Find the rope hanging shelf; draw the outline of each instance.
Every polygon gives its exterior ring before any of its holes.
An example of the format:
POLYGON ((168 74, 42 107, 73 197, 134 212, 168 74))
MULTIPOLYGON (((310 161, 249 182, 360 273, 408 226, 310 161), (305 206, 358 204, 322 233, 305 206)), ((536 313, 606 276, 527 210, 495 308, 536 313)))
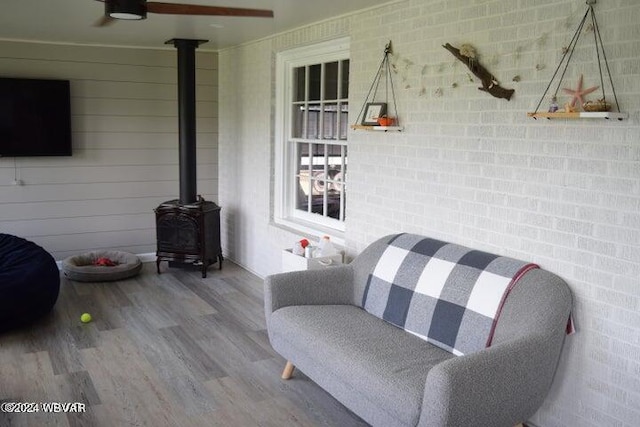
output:
POLYGON ((363 105, 354 124, 350 127, 355 130, 382 131, 386 132, 391 131, 402 131, 403 127, 400 124, 396 106, 396 100, 392 77, 391 68, 389 61, 389 56, 392 52, 391 41, 385 46, 384 55, 366 97, 363 105), (380 102, 376 101, 380 82, 384 77, 385 95, 384 102, 380 102), (389 105, 389 87, 391 91, 392 103, 389 105))
POLYGON ((548 85, 538 103, 534 112, 527 113, 528 117, 539 118, 561 118, 572 119, 599 118, 623 120, 629 116, 621 112, 615 90, 593 6, 597 0, 586 0, 587 9, 560 61, 548 85), (582 89, 582 75, 576 90, 563 89, 564 91, 573 95, 573 102, 565 104, 564 109, 560 109, 556 102, 557 95, 581 34, 585 27, 588 17, 590 17, 594 36, 602 96, 599 100, 594 102, 588 101, 576 107, 574 103, 578 100, 583 101, 582 96, 595 91, 598 87, 582 89), (617 112, 610 111, 612 106, 606 99, 605 86, 602 67, 604 63, 614 99, 617 112), (562 67, 562 71, 552 96, 552 103, 547 112, 539 111, 541 105, 562 67), (580 107, 585 111, 577 111, 580 107))

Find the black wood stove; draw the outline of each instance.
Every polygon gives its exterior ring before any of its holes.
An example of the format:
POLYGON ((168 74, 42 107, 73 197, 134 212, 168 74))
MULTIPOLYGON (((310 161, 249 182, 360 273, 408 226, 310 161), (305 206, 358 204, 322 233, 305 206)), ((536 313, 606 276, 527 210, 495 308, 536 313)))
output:
POLYGON ((160 262, 169 261, 169 267, 186 267, 195 266, 200 267, 204 278, 210 265, 218 262, 221 270, 223 259, 220 240, 220 207, 213 202, 205 200, 196 193, 196 150, 195 77, 195 49, 206 40, 172 39, 165 43, 176 46, 178 54, 178 90, 179 112, 179 171, 180 198, 163 203, 154 210, 156 215, 157 253, 157 270, 160 274, 160 262))
POLYGON ((156 217, 157 243, 157 269, 160 274, 160 262, 169 261, 169 266, 196 266, 201 267, 202 277, 206 277, 207 268, 218 261, 221 270, 223 260, 220 242, 220 208, 215 203, 199 198, 198 202, 191 204, 184 204, 177 200, 167 201, 155 209, 156 217))

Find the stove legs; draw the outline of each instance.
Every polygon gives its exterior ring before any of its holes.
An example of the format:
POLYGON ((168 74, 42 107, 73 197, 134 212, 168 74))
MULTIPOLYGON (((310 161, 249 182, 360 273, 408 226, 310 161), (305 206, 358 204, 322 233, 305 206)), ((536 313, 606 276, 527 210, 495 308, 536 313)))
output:
MULTIPOLYGON (((211 264, 203 264, 202 267, 202 278, 206 278, 207 270, 208 266, 212 264, 215 264, 216 261, 215 260, 211 260, 211 264)), ((222 267, 223 257, 221 253, 218 256, 219 270, 222 270, 222 267)))
MULTIPOLYGON (((207 278, 207 270, 209 266, 217 262, 214 260, 209 260, 209 263, 205 263, 201 261, 197 261, 192 263, 193 264, 187 263, 180 263, 179 261, 176 263, 186 266, 199 266, 201 269, 202 278, 207 278)), ((161 274, 160 265, 162 261, 166 261, 170 262, 169 267, 172 267, 171 262, 175 262, 170 259, 157 257, 156 262, 157 274, 161 274)), ((224 259, 221 253, 217 257, 217 261, 219 265, 218 269, 222 271, 222 264, 224 259)))

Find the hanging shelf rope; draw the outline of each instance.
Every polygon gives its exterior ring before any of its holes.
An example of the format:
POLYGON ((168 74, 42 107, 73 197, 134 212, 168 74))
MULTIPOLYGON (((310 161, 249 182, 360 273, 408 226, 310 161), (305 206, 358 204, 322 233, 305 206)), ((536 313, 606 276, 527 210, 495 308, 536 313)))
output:
POLYGON ((357 117, 355 123, 350 127, 353 129, 376 130, 385 131, 401 131, 402 127, 400 125, 396 107, 396 100, 392 77, 389 55, 393 53, 391 41, 385 46, 384 55, 366 97, 363 105, 357 117), (384 77, 384 89, 385 95, 384 102, 376 102, 380 82, 384 77), (393 103, 389 104, 389 88, 391 90, 392 102, 393 103), (393 116, 391 113, 391 106, 393 109, 393 116))
MULTIPOLYGON (((597 0, 586 0, 587 9, 559 63, 551 79, 538 103, 534 112, 526 113, 535 119, 539 117, 550 118, 614 118, 621 120, 628 115, 621 113, 610 70, 604 49, 600 32, 593 6, 597 0), (600 86, 602 90, 602 98, 593 103, 587 102, 581 107, 587 111, 566 111, 571 109, 569 104, 565 107, 565 111, 559 111, 556 103, 557 95, 563 80, 579 39, 589 16, 591 20, 591 26, 593 30, 600 80, 600 86), (540 107, 562 67, 562 71, 552 96, 553 103, 548 112, 539 112, 540 107), (603 74, 603 63, 604 63, 613 95, 617 112, 609 112, 611 104, 607 102, 603 74)), ((576 92, 582 90, 580 86, 576 92)))

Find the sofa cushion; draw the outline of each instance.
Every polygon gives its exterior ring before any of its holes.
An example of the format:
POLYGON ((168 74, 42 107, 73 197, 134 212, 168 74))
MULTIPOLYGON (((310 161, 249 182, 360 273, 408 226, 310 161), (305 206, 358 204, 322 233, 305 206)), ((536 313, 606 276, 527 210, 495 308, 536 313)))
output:
POLYGON ((434 346, 366 312, 359 307, 348 305, 304 305, 280 308, 271 315, 269 322, 270 337, 274 347, 285 356, 295 354, 296 363, 300 369, 328 390, 351 388, 361 404, 370 408, 363 412, 372 414, 381 411, 387 412, 390 419, 400 420, 400 425, 416 425, 420 415, 426 378, 431 367, 454 356, 450 353, 434 346), (327 380, 341 384, 326 384, 327 380), (305 360, 309 361, 307 367, 302 364, 305 360))
POLYGON ((368 280, 363 297, 363 306, 368 312, 457 355, 471 353, 489 346, 502 305, 510 290, 524 273, 537 266, 533 264, 472 249, 466 247, 416 235, 403 233, 391 237, 368 280))

